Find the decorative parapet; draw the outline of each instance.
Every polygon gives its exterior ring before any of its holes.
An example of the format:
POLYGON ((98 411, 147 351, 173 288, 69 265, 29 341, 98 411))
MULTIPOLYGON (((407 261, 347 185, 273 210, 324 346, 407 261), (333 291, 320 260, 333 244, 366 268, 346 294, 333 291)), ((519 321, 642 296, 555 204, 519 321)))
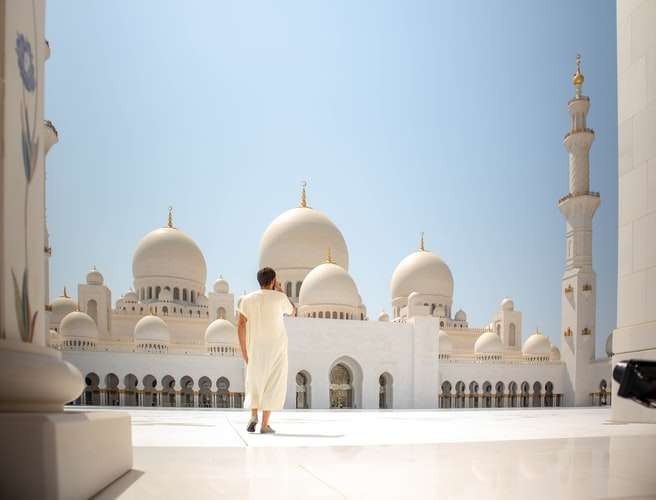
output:
POLYGON ((571 198, 573 198, 581 196, 590 196, 599 198, 601 193, 597 192, 587 191, 585 192, 573 193, 569 193, 561 198, 559 199, 558 203, 559 205, 565 201, 571 198))

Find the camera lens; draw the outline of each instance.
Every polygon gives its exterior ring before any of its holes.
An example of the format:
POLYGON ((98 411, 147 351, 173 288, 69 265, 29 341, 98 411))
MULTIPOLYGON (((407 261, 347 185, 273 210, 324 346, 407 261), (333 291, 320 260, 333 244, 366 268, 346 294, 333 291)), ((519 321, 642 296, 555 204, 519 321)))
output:
POLYGON ((625 362, 618 362, 614 368, 613 371, 613 378, 616 382, 621 383, 624 377, 627 365, 627 363, 625 362))

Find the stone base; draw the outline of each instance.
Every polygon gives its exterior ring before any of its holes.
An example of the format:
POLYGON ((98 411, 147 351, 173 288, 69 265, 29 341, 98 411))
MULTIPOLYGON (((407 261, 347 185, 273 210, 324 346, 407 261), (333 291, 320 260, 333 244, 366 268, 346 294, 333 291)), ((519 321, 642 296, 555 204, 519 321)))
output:
POLYGON ((71 412, 58 413, 0 413, 0 441, 2 448, 0 455, 0 498, 59 499, 88 499, 132 468, 133 458, 132 453, 131 420, 129 414, 108 412, 71 412))

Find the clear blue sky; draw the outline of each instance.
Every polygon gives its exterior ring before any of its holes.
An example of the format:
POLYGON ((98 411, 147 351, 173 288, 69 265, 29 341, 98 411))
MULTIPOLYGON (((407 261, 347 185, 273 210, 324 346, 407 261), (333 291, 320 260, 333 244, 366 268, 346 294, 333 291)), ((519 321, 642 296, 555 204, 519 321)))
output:
POLYGON ((524 315, 524 338, 538 325, 559 346, 560 282, 564 260, 564 223, 556 202, 568 189, 568 157, 561 141, 569 126, 566 103, 573 95, 571 80, 577 51, 583 55, 584 93, 593 99, 588 123, 597 131, 591 155, 591 188, 603 194, 594 225, 594 263, 598 276, 598 353, 616 321, 617 215, 616 43, 615 4, 613 0, 334 2, 70 2, 49 0, 46 32, 53 52, 47 64, 46 115, 60 131, 60 142, 48 155, 48 218, 52 244, 51 295, 81 282, 92 263, 103 272, 115 299, 131 285, 131 256, 142 235, 165 224, 168 205, 174 205, 176 225, 197 240, 208 262, 208 287, 221 272, 237 294, 254 287, 260 236, 273 217, 298 204, 300 180, 308 179, 310 204, 328 215, 344 233, 350 252, 350 269, 372 318, 389 305, 389 281, 396 264, 417 246, 420 231, 426 231, 426 247, 447 261, 455 278, 454 306, 466 310, 473 327, 486 324, 504 296, 511 296, 524 315))

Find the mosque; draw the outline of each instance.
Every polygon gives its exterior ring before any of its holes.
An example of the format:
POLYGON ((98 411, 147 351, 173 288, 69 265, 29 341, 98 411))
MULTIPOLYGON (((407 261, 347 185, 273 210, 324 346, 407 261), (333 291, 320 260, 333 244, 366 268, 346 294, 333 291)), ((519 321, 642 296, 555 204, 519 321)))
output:
MULTIPOLYGON (((472 327, 464 310, 453 311, 454 277, 446 262, 424 246, 423 234, 418 249, 401 260, 390 276, 390 312, 371 318, 349 270, 349 250, 341 232, 328 216, 309 206, 304 185, 299 206, 280 214, 261 235, 259 265, 274 267, 287 295, 298 305, 298 317, 285 318, 289 341, 289 372, 286 408, 311 409, 344 408, 446 408, 610 405, 610 358, 595 360, 596 281, 592 265, 592 217, 600 202, 599 193, 589 191, 589 152, 595 134, 585 123, 591 100, 581 93, 584 78, 578 60, 573 82, 576 96, 567 103, 572 125, 563 142, 569 153, 569 192, 557 203, 566 220, 566 262, 562 281, 561 346, 552 345, 546 336, 537 331, 523 338, 522 315, 511 298, 503 298, 487 325, 472 327)), ((100 271, 94 267, 77 289, 77 301, 65 291, 48 306, 49 343, 86 376, 86 390, 71 404, 125 406, 238 408, 243 406, 244 370, 235 329, 235 298, 227 281, 220 276, 207 292, 206 260, 201 250, 191 237, 175 226, 170 208, 167 224, 145 235, 135 248, 132 262, 133 284, 115 303, 100 271)), ((610 337, 605 351, 610 356, 610 337)))

